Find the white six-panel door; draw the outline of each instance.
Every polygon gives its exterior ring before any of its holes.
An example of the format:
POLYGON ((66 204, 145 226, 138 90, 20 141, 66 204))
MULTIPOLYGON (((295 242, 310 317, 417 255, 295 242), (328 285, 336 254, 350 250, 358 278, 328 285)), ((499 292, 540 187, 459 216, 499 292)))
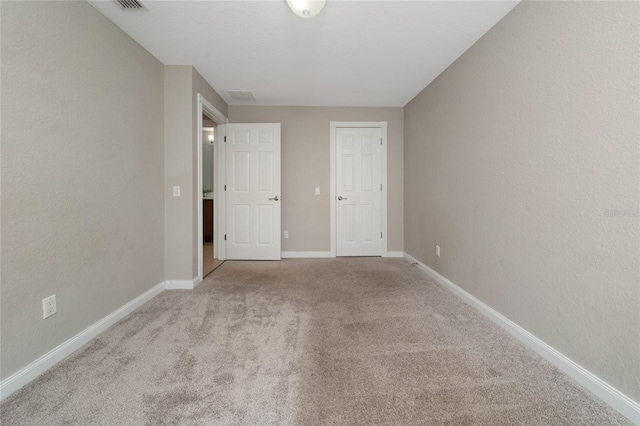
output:
POLYGON ((281 203, 280 199, 281 183, 280 171, 281 167, 280 124, 227 124, 226 161, 226 199, 227 235, 226 246, 228 259, 257 260, 281 260, 281 203))
POLYGON ((382 199, 381 128, 336 128, 336 194, 337 198, 336 237, 337 241, 336 248, 338 256, 382 256, 382 222, 381 211, 382 199))

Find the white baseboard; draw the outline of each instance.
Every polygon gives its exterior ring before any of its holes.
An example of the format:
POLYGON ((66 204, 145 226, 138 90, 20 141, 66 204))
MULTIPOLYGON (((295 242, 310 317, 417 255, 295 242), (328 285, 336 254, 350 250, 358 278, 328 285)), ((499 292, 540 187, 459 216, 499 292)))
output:
POLYGON ((202 278, 196 278, 189 280, 169 280, 165 281, 165 288, 168 290, 193 290, 202 282, 202 278))
POLYGON ((193 280, 193 289, 197 288, 203 281, 203 278, 200 277, 193 280))
POLYGON ((336 257, 331 252, 311 251, 285 251, 281 252, 282 259, 293 258, 331 258, 336 257))
POLYGON ((153 298, 165 290, 165 282, 161 282, 149 290, 129 302, 58 346, 20 370, 0 382, 0 401, 4 399, 30 382, 62 360, 95 338, 110 327, 145 303, 153 298))
POLYGON ((400 251, 389 251, 382 257, 396 258, 400 258, 404 257, 404 253, 400 251))
POLYGON ((411 262, 416 264, 432 278, 476 309, 544 358, 620 413, 636 424, 640 425, 640 404, 630 398, 532 334, 490 307, 478 299, 409 254, 405 253, 404 257, 411 262))
MULTIPOLYGON (((335 258, 336 256, 329 251, 328 252, 308 251, 291 251, 287 252, 281 252, 281 256, 283 259, 290 258, 335 258)), ((404 257, 404 253, 400 251, 389 251, 382 257, 396 258, 400 258, 404 257)))

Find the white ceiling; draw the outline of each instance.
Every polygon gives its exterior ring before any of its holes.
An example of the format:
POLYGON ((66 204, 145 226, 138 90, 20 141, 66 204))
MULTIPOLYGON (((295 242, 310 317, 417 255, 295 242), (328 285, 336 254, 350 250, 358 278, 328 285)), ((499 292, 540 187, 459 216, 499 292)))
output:
POLYGON ((165 64, 193 65, 229 105, 360 106, 403 106, 407 103, 515 6, 518 1, 349 1, 329 0, 320 14, 310 19, 299 18, 289 9, 285 0, 267 1, 159 1, 141 0, 148 11, 123 11, 112 0, 90 0, 95 7, 165 64), (226 90, 252 90, 256 101, 233 101, 226 90))

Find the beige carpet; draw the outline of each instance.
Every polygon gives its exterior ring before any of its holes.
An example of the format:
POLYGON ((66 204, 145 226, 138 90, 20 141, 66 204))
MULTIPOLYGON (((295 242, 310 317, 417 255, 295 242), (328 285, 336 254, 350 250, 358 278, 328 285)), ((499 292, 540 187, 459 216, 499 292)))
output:
POLYGON ((3 425, 68 424, 139 425, 179 424, 222 425, 617 425, 631 424, 528 349, 402 259, 360 259, 289 260, 280 262, 226 262, 195 291, 169 291, 160 295, 72 356, 8 399, 0 407, 3 425))

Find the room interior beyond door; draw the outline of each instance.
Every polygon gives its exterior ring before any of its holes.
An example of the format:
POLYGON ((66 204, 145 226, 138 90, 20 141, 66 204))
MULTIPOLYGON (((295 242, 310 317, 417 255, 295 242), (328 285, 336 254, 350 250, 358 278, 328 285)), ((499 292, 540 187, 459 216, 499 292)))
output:
POLYGON ((215 215, 214 217, 215 207, 215 149, 216 123, 204 113, 202 119, 202 154, 201 158, 202 164, 202 229, 202 276, 205 277, 219 266, 222 262, 217 257, 215 251, 215 215))

